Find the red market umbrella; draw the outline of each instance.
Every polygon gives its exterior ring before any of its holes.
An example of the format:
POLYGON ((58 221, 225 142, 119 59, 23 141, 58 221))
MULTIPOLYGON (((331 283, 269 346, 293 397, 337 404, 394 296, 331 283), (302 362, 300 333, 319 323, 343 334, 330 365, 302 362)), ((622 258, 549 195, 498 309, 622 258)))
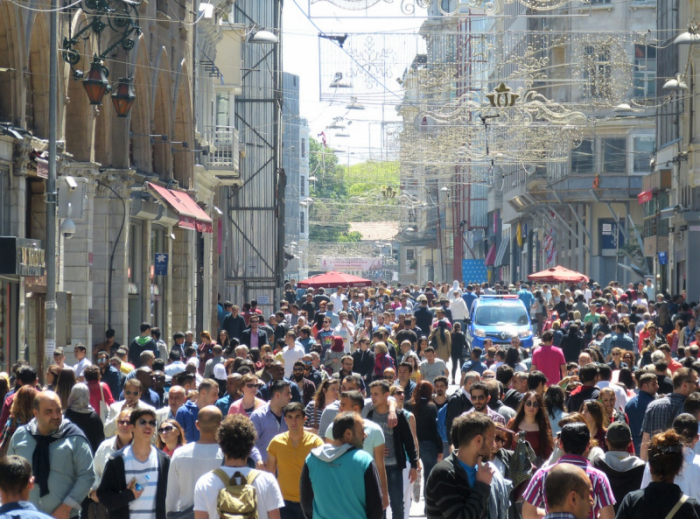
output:
POLYGON ((371 280, 352 275, 334 271, 330 271, 298 282, 297 285, 300 288, 319 288, 356 287, 371 287, 373 283, 371 280))
POLYGON ((532 281, 554 283, 573 282, 577 283, 590 281, 588 277, 578 272, 567 269, 558 265, 557 266, 529 275, 528 279, 532 281))

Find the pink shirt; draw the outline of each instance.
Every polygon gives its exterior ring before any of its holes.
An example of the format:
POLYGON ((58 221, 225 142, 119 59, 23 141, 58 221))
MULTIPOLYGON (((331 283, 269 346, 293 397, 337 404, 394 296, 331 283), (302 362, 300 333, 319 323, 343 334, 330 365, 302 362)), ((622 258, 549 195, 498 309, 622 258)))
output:
POLYGON ((538 370, 545 374, 548 379, 548 385, 554 385, 561 381, 561 365, 566 365, 566 361, 562 350, 555 346, 548 346, 542 345, 533 352, 532 357, 532 364, 538 370))

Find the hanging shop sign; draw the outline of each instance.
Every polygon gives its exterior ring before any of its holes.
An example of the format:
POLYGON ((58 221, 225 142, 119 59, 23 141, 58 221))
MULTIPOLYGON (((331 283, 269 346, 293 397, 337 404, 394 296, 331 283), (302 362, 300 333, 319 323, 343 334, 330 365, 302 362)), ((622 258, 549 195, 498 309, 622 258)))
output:
POLYGON ((0 255, 0 274, 5 275, 30 276, 43 276, 45 267, 45 253, 40 240, 36 240, 13 237, 0 237, 0 250, 3 251, 0 255))

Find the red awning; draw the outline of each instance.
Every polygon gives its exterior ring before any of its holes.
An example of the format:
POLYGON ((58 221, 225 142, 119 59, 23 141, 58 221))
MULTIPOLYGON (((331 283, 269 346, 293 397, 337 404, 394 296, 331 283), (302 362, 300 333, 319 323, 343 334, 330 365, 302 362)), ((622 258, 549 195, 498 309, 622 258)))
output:
POLYGON ((543 271, 528 275, 528 280, 544 283, 562 283, 566 282, 583 283, 589 282, 589 278, 583 274, 565 268, 558 265, 543 271))
POLYGON ((649 191, 644 191, 639 194, 638 195, 638 202, 639 204, 643 204, 651 201, 653 197, 653 191, 651 190, 647 190, 649 191))
POLYGON ((330 271, 298 282, 297 285, 300 288, 322 288, 351 287, 371 287, 373 283, 371 280, 348 274, 334 271, 330 271))
POLYGON ((195 230, 199 232, 209 233, 213 232, 211 219, 201 207, 185 192, 168 189, 149 182, 147 182, 147 188, 160 199, 167 203, 179 214, 179 227, 195 230))
POLYGON ((493 266, 495 262, 496 256, 496 245, 492 244, 486 256, 484 265, 489 266, 493 266))

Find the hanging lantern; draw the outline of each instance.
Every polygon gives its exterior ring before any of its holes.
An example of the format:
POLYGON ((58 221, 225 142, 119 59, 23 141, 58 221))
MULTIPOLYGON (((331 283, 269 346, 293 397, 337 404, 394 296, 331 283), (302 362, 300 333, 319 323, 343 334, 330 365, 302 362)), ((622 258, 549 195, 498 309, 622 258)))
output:
POLYGON ((134 102, 136 97, 134 93, 133 84, 133 78, 120 78, 116 89, 111 96, 114 107, 118 117, 123 118, 127 117, 134 102))
POLYGON ((107 72, 99 59, 96 56, 92 62, 90 70, 83 81, 83 85, 90 101, 91 105, 102 105, 102 100, 109 86, 107 78, 107 72))

